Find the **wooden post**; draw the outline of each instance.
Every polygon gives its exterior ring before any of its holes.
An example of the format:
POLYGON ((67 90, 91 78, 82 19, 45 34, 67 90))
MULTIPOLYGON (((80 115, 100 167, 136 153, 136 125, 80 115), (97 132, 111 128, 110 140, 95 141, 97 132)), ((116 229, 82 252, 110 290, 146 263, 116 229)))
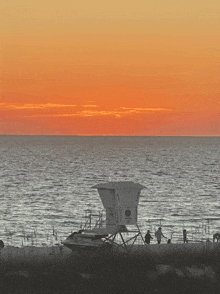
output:
POLYGON ((123 244, 127 250, 127 246, 121 233, 120 231, 119 233, 123 242, 123 244))
POLYGON ((141 235, 141 237, 143 241, 143 244, 144 242, 145 244, 144 239, 139 228, 138 224, 135 225, 137 226, 139 235, 141 235))

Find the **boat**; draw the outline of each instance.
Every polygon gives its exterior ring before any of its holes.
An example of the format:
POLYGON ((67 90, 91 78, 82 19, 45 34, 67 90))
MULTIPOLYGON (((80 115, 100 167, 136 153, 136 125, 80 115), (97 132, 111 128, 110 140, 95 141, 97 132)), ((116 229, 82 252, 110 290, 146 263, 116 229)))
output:
POLYGON ((66 240, 61 243, 72 250, 78 248, 98 248, 103 246, 104 244, 105 246, 105 238, 108 237, 108 234, 103 233, 103 234, 96 232, 93 230, 79 230, 78 232, 74 232, 70 235, 68 236, 66 240))
POLYGON ((99 248, 105 245, 106 239, 108 237, 108 233, 106 232, 106 228, 102 225, 104 224, 102 212, 97 213, 93 213, 90 209, 86 209, 85 212, 84 220, 84 224, 81 224, 81 228, 79 231, 71 233, 62 243, 64 245, 70 249, 73 250, 81 248, 86 249, 84 248, 90 249, 99 248))

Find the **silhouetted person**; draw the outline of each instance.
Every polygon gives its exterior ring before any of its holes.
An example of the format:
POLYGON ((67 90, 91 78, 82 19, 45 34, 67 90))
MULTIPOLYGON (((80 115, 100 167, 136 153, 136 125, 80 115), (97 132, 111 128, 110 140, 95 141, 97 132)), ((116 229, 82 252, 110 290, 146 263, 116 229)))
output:
POLYGON ((184 243, 188 243, 187 234, 187 232, 184 228, 183 233, 183 239, 184 243))
POLYGON ((148 230, 146 235, 145 236, 145 242, 148 244, 150 244, 150 239, 153 239, 151 235, 150 234, 150 230, 148 230))
POLYGON ((4 248, 4 243, 1 239, 0 242, 0 248, 4 248))
POLYGON ((213 236, 213 241, 214 243, 216 238, 217 242, 219 242, 220 237, 220 233, 215 233, 213 236))
POLYGON ((171 243, 171 239, 168 239, 167 244, 170 244, 171 243))
POLYGON ((155 235, 157 239, 158 244, 162 243, 161 242, 161 237, 162 235, 165 239, 166 238, 163 234, 160 226, 157 231, 156 230, 155 235))

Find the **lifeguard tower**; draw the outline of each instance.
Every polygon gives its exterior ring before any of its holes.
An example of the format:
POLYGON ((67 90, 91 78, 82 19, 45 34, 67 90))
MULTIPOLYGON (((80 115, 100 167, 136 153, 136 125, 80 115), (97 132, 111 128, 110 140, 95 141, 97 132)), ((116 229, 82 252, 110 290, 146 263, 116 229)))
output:
POLYGON ((138 206, 141 190, 145 188, 143 185, 129 181, 122 182, 110 182, 98 184, 92 187, 97 189, 101 199, 104 207, 106 211, 106 233, 111 235, 105 239, 120 246, 124 246, 126 249, 128 244, 132 241, 133 246, 139 235, 144 243, 144 240, 142 235, 138 226, 138 206), (133 234, 134 235, 127 240, 124 240, 123 233, 133 234), (116 240, 116 236, 120 236, 122 244, 118 244, 115 240, 116 240), (132 229, 127 229, 132 226, 132 229))

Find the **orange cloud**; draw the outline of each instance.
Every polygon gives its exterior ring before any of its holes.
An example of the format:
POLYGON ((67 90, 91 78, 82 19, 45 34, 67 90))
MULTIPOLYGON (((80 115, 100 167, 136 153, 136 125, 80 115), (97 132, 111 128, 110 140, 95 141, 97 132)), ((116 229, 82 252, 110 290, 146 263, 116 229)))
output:
POLYGON ((98 105, 81 105, 84 107, 98 107, 98 105))
POLYGON ((114 116, 117 118, 121 118, 119 117, 134 114, 140 114, 158 111, 163 112, 170 112, 173 110, 166 108, 133 108, 121 107, 122 110, 108 110, 110 111, 104 110, 86 110, 78 111, 74 113, 50 114, 34 114, 30 116, 25 116, 28 117, 85 117, 104 116, 114 116))
POLYGON ((0 103, 0 109, 8 109, 12 110, 12 109, 16 110, 27 109, 40 109, 55 108, 74 107, 77 105, 72 105, 54 104, 50 103, 44 104, 31 104, 15 105, 4 103, 0 103))
POLYGON ((123 109, 129 110, 130 112, 134 112, 138 113, 142 112, 155 111, 162 111, 166 112, 168 111, 172 111, 172 109, 166 108, 134 108, 124 107, 120 107, 123 109))

